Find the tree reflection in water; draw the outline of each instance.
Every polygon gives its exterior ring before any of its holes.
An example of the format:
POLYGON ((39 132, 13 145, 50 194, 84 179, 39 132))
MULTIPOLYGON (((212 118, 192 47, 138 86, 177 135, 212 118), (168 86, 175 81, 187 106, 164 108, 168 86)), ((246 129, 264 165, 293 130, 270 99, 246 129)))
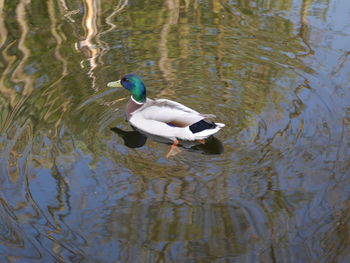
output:
POLYGON ((278 0, 274 1, 160 0, 46 0, 0 1, 0 262, 349 262, 349 153, 350 120, 349 63, 350 23, 349 19, 350 7, 348 0, 278 0), (203 145, 183 145, 182 153, 166 160, 165 153, 169 147, 130 129, 125 122, 120 109, 125 105, 124 92, 107 90, 106 83, 130 72, 140 74, 149 86, 150 98, 169 98, 202 112, 214 112, 227 126, 203 145))

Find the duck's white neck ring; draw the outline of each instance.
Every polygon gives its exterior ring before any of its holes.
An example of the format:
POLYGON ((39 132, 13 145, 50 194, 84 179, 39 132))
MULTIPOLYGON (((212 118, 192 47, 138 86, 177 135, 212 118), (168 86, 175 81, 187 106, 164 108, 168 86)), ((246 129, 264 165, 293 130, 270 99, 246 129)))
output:
POLYGON ((137 104, 140 105, 145 104, 143 102, 139 102, 134 99, 132 95, 131 97, 132 101, 137 104))

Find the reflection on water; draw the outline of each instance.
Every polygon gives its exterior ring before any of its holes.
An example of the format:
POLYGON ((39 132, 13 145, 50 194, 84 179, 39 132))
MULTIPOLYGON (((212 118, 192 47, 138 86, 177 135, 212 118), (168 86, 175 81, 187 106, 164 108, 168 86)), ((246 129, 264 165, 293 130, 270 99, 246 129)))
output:
MULTIPOLYGON (((179 147, 186 147, 184 148, 200 151, 207 154, 222 154, 224 150, 222 142, 213 136, 206 139, 204 143, 192 142, 184 141, 180 141, 179 147)), ((147 136, 143 134, 136 130, 129 131, 125 131, 116 127, 110 129, 119 135, 124 141, 124 145, 130 148, 138 148, 144 146, 147 140, 147 136)), ((157 141, 159 140, 154 140, 157 141)))
POLYGON ((350 162, 349 141, 350 131, 349 61, 350 23, 346 18, 350 11, 350 5, 346 0, 298 1, 214 1, 169 0, 165 1, 90 0, 0 1, 0 252, 1 262, 349 262, 349 178, 350 162), (218 135, 207 140, 205 145, 183 145, 181 153, 170 159, 164 158, 169 146, 150 139, 128 127, 123 115, 126 93, 122 90, 109 91, 105 84, 129 72, 136 72, 147 81, 149 97, 174 99, 201 112, 216 114, 218 119, 227 125, 218 135))
POLYGON ((125 131, 116 127, 112 128, 111 129, 111 130, 119 135, 123 140, 125 145, 130 148, 138 148, 144 146, 146 142, 147 138, 148 137, 144 135, 136 130, 130 131, 125 131))

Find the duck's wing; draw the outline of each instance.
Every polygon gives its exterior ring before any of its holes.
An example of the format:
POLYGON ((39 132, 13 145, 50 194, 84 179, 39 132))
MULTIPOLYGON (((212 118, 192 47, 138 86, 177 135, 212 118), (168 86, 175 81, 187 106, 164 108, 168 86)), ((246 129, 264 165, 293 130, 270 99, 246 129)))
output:
POLYGON ((132 114, 142 114, 143 118, 162 122, 166 123, 171 126, 181 127, 185 127, 197 122, 203 119, 215 117, 215 115, 207 114, 202 114, 180 103, 173 101, 165 99, 149 100, 139 109, 132 114))
POLYGON ((195 114, 200 114, 200 113, 182 104, 171 100, 165 99, 158 99, 151 101, 151 103, 149 106, 163 107, 175 110, 179 110, 185 112, 195 114))
POLYGON ((135 115, 129 120, 130 124, 134 126, 135 128, 148 135, 161 137, 169 139, 170 141, 174 141, 177 138, 185 140, 194 140, 195 138, 193 134, 190 130, 188 126, 186 127, 178 127, 170 125, 165 122, 150 119, 145 117, 141 114, 133 114, 135 115))
POLYGON ((218 131, 222 126, 213 127, 208 130, 204 127, 196 127, 200 125, 202 120, 208 118, 215 117, 214 115, 206 114, 202 114, 192 109, 174 101, 163 99, 159 99, 157 100, 147 100, 145 104, 140 108, 133 112, 129 122, 135 127, 146 134, 158 136, 169 139, 173 141, 177 138, 184 140, 192 140, 205 138, 218 131), (198 123, 195 127, 192 125, 198 123), (194 129, 197 131, 192 131, 194 129))

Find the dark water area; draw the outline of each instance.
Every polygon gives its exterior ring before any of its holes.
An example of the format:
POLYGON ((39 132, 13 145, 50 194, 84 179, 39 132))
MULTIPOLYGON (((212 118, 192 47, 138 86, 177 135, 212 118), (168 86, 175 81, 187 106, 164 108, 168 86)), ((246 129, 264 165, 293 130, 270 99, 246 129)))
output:
POLYGON ((165 0, 45 0, 0 0, 0 262, 228 262, 350 262, 350 2, 346 0, 165 0), (169 145, 138 136, 124 119, 124 107, 130 95, 124 90, 112 90, 105 85, 129 72, 140 74, 146 83, 149 97, 175 100, 203 113, 215 114, 226 126, 205 144, 182 148, 178 155, 166 159, 169 145))

